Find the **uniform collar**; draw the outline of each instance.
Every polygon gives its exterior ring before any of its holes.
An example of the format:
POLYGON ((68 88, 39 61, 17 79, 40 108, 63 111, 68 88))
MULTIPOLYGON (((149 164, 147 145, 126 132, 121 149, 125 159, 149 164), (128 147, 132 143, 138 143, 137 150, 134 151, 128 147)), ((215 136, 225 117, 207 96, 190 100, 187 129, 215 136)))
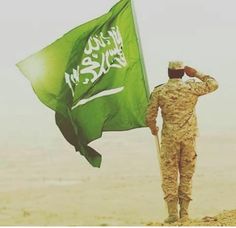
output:
POLYGON ((169 83, 182 83, 183 82, 181 78, 171 78, 173 79, 169 79, 168 82, 169 83))

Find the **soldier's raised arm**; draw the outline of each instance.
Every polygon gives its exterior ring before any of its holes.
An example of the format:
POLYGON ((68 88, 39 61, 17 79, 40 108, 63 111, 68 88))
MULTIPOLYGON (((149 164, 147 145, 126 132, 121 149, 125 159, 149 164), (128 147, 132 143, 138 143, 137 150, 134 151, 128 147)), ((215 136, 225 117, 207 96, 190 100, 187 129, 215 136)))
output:
POLYGON ((156 120, 158 113, 159 104, 158 103, 158 90, 156 87, 151 94, 150 99, 147 110, 146 111, 146 123, 147 125, 150 129, 153 135, 157 135, 158 129, 158 127, 156 125, 156 120))
POLYGON ((191 91, 198 96, 201 96, 210 93, 214 91, 218 88, 218 84, 215 78, 212 77, 208 75, 205 75, 197 71, 193 68, 186 66, 185 69, 185 73, 190 77, 195 77, 202 81, 200 82, 189 82, 190 88, 191 86, 191 91))

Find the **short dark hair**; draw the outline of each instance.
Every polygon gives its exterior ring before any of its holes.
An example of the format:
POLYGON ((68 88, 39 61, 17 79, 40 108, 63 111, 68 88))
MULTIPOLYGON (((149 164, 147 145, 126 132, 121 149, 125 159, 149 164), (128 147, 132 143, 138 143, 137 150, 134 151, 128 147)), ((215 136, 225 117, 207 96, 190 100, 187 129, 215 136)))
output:
POLYGON ((172 69, 168 68, 168 74, 169 78, 182 78, 183 77, 185 72, 184 69, 172 69))

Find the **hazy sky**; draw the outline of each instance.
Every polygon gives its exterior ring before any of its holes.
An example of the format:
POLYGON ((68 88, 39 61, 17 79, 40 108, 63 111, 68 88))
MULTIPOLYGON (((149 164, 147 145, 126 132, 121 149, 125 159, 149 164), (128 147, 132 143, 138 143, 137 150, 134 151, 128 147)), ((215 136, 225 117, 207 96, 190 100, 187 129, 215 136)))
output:
MULTIPOLYGON (((133 0, 135 8, 150 88, 167 80, 167 66, 169 60, 183 60, 186 64, 196 68, 217 78, 220 86, 218 91, 208 96, 200 98, 198 106, 199 124, 203 131, 213 131, 225 133, 235 132, 236 128, 235 88, 236 84, 236 16, 235 12, 236 6, 235 0, 133 0)), ((36 97, 28 81, 15 66, 14 64, 51 43, 73 28, 108 11, 118 0, 32 0, 0 0, 0 76, 1 130, 0 137, 14 140, 36 134, 38 129, 42 127, 55 130, 54 115, 52 111, 42 104, 36 97)))

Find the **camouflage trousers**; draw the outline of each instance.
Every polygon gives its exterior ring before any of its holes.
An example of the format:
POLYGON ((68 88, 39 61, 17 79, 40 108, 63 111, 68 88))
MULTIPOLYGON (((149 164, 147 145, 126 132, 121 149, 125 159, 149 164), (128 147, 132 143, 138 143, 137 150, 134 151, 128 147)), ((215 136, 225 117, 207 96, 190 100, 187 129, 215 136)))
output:
POLYGON ((195 169, 196 159, 197 155, 195 149, 195 137, 189 139, 179 140, 168 137, 162 137, 160 157, 160 164, 162 175, 162 187, 164 194, 164 198, 167 202, 175 199, 179 199, 191 200, 192 186, 192 179, 195 169))

